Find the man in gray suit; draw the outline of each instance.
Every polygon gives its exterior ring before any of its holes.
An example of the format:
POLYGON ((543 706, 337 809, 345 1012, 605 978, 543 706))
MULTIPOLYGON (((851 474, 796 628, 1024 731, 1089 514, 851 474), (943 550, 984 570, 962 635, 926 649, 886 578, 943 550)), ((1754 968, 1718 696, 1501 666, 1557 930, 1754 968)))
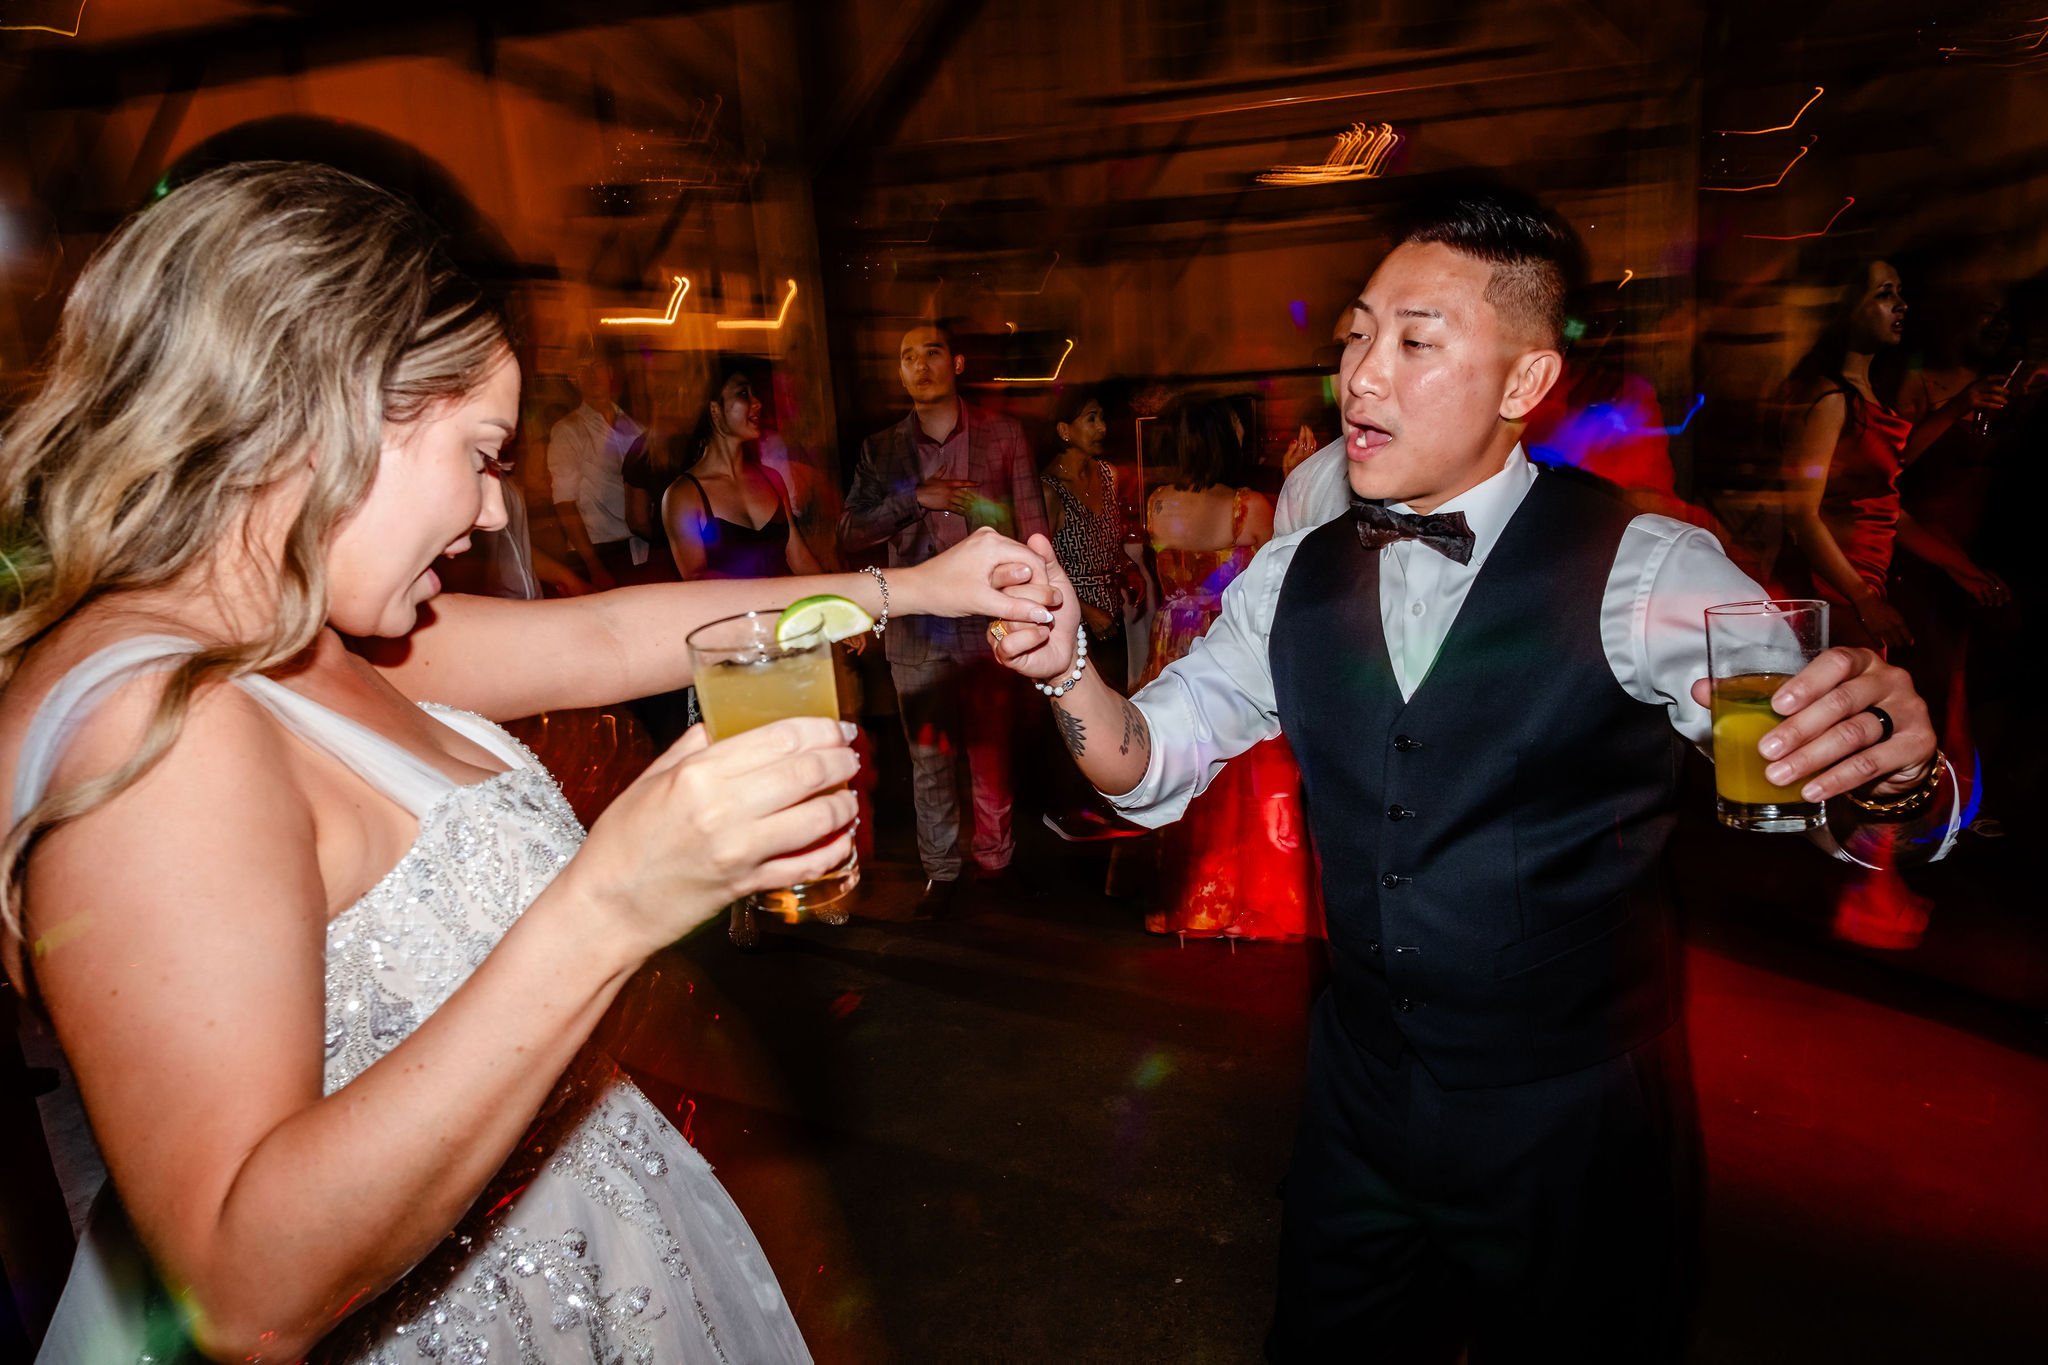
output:
MULTIPOLYGON (((985 524, 1019 540, 1048 531, 1036 468, 1020 428, 1012 418, 966 405, 956 391, 964 362, 944 325, 921 324, 904 333, 899 349, 899 374, 913 409, 902 421, 864 440, 839 530, 842 548, 854 554, 886 542, 889 568, 920 564, 985 524)), ((1012 677, 989 657, 985 618, 910 617, 893 623, 884 636, 911 758, 920 860, 928 880, 918 915, 929 918, 950 901, 965 867, 960 815, 962 759, 966 764, 975 817, 970 856, 984 878, 1002 875, 1013 855, 1009 766, 1012 677)))

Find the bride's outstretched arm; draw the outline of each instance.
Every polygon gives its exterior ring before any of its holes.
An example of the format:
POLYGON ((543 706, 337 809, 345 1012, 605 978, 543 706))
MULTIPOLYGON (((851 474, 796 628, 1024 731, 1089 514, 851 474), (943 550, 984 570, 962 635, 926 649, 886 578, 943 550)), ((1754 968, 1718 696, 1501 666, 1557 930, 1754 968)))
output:
MULTIPOLYGON (((499 720, 556 708, 602 705, 679 688, 692 681, 685 639, 698 625, 744 611, 781 606, 809 595, 833 593, 854 600, 875 617, 883 613, 882 585, 869 573, 843 573, 767 581, 703 581, 630 587, 573 599, 535 602, 456 596, 437 598, 422 610, 420 626, 403 639, 359 642, 358 647, 406 696, 452 704, 499 720)), ((1049 605, 1055 598, 1038 555, 985 529, 923 565, 885 570, 890 616, 1018 614, 1018 595, 1049 605)))
MULTIPOLYGON (((25 900, 38 980, 119 1192, 203 1350, 221 1359, 294 1359, 434 1249, 501 1166, 623 981, 652 950, 680 936, 746 891, 809 880, 847 857, 855 799, 839 789, 857 767, 839 723, 822 719, 780 722, 707 749, 699 730, 674 747, 601 818, 584 847, 459 989, 403 1042, 335 1094, 323 1095, 324 942, 329 916, 368 888, 328 885, 324 869, 351 850, 350 800, 315 794, 339 777, 231 686, 198 696, 180 738, 159 766, 114 800, 46 836, 29 861, 25 900)), ((116 767, 128 754, 155 704, 152 687, 136 683, 109 701, 80 735, 57 773, 58 790, 116 767)))

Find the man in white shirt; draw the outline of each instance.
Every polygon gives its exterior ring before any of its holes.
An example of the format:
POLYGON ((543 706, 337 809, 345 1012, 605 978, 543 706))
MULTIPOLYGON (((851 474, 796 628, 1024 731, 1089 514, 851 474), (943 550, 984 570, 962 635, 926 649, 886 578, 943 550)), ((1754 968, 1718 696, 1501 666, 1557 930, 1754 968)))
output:
MULTIPOLYGON (((1563 299, 1576 245, 1567 227, 1519 194, 1476 188, 1422 203, 1356 303, 1341 369, 1344 439, 1297 470, 1281 503, 1285 529, 1226 590, 1223 615, 1193 650, 1129 702, 1078 663, 1071 603, 1049 629, 1011 621, 990 628, 999 656, 1051 692, 1060 729, 1087 776, 1132 820, 1153 826, 1176 818, 1226 761, 1284 728, 1301 763, 1324 881, 1332 982, 1314 1009, 1306 1100, 1285 1187, 1279 1298, 1266 1352, 1275 1360, 1452 1358, 1639 1362, 1674 1359, 1682 1348, 1691 1230, 1687 1058, 1676 1009, 1677 951, 1659 862, 1675 816, 1681 744, 1708 737, 1704 607, 1766 596, 1696 527, 1634 512, 1608 485, 1532 466, 1520 450, 1521 427, 1559 375, 1563 299)), ((1940 856, 1955 834, 1954 786, 1907 675, 1866 650, 1828 651, 1774 698, 1783 722, 1761 742, 1774 780, 1825 800, 1849 856, 1885 843, 1900 857, 1940 856)))
POLYGON ((592 586, 603 591, 631 578, 648 557, 648 543, 633 535, 626 518, 626 489, 622 471, 626 452, 645 431, 617 403, 619 379, 613 360, 594 354, 579 369, 575 378, 583 403, 551 428, 546 457, 554 501, 568 544, 582 562, 592 586))

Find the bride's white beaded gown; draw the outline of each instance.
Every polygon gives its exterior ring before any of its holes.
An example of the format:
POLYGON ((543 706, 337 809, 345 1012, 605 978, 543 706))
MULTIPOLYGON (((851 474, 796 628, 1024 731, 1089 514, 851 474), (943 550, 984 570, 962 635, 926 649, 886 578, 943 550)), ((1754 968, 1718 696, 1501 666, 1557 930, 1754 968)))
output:
MULTIPOLYGON (((487 1362, 629 1362, 635 1365, 717 1362, 754 1365, 811 1359, 775 1277, 743 1217, 700 1156, 607 1057, 585 1048, 507 1164, 447 1240, 389 1291, 352 1315, 310 1355, 313 1361, 483 1365, 487 1362)), ((330 753, 420 819, 419 838, 369 894, 330 921, 326 932, 325 1091, 334 1094, 401 1042, 459 987, 575 852, 585 834, 551 776, 507 733, 479 716, 430 705, 425 710, 505 761, 507 770, 474 785, 459 785, 382 736, 265 678, 244 678, 239 684, 301 739, 330 753)), ((99 1209, 83 1242, 38 1365, 148 1359, 146 1293, 138 1293, 138 1251, 116 1209, 99 1209)), ((124 640, 77 666, 44 700, 24 744, 13 795, 17 813, 38 800, 68 736, 110 689, 194 647, 179 639, 153 636, 124 640)))

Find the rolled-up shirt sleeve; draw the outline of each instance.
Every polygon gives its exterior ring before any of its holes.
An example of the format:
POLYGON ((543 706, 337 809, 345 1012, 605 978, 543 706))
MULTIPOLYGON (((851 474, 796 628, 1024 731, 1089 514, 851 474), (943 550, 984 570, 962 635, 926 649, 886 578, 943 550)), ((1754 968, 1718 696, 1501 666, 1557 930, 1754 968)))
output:
POLYGON ((1179 818, 1229 760, 1280 732, 1267 644, 1280 590, 1296 547, 1313 527, 1268 543, 1223 593, 1221 614, 1183 658, 1175 661, 1132 699, 1146 719, 1152 741, 1146 774, 1136 787, 1122 795, 1104 794, 1132 822, 1154 828, 1179 818))

